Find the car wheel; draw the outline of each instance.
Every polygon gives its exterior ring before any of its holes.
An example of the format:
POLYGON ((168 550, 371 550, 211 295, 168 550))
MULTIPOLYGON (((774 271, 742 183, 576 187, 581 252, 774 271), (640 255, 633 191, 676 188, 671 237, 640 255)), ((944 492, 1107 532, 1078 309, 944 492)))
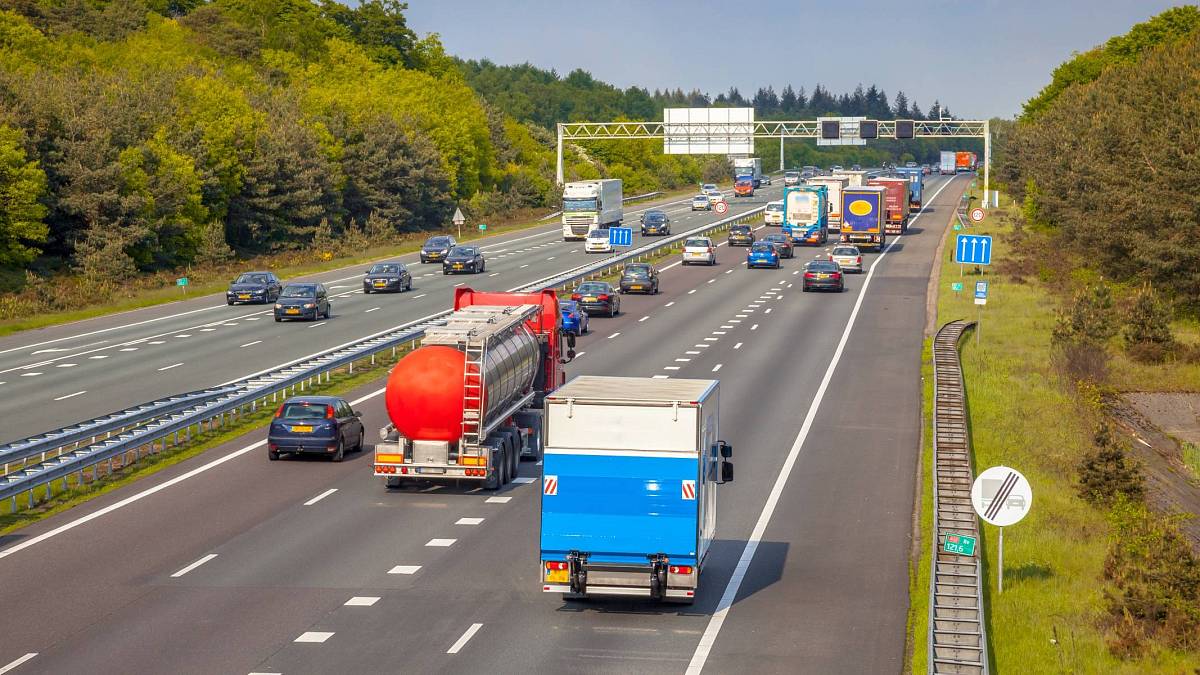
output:
POLYGON ((370 287, 364 287, 363 292, 365 294, 371 294, 372 290, 370 287))
POLYGON ((449 271, 445 269, 443 269, 443 275, 449 275, 449 271))
POLYGON ((802 286, 802 292, 809 292, 810 290, 809 286, 806 284, 802 286))
POLYGON ((276 461, 280 459, 280 452, 273 450, 268 450, 268 459, 271 461, 276 461))
POLYGON ((365 440, 365 427, 364 429, 360 429, 360 433, 357 441, 353 451, 356 453, 360 453, 364 450, 365 440))
POLYGON ((234 301, 230 300, 227 300, 227 305, 232 306, 235 304, 234 301))
POLYGON ((334 454, 331 458, 333 462, 342 462, 344 458, 344 445, 343 441, 340 437, 334 454))
POLYGON ((277 322, 282 322, 282 317, 278 316, 275 316, 274 319, 277 322))

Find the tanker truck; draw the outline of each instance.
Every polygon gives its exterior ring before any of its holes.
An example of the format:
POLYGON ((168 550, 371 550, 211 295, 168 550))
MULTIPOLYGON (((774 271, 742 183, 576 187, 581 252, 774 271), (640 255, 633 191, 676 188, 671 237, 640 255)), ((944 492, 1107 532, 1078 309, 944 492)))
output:
POLYGON ((566 359, 560 359, 559 300, 552 290, 530 293, 482 292, 460 287, 455 293, 454 310, 444 325, 426 329, 421 346, 403 357, 390 372, 385 391, 385 404, 391 423, 380 430, 381 442, 375 446, 374 475, 384 478, 388 488, 399 487, 411 479, 429 480, 478 481, 487 489, 498 489, 517 476, 520 458, 538 459, 541 455, 542 406, 545 396, 565 381, 562 365, 572 360, 574 336, 567 336, 566 359))

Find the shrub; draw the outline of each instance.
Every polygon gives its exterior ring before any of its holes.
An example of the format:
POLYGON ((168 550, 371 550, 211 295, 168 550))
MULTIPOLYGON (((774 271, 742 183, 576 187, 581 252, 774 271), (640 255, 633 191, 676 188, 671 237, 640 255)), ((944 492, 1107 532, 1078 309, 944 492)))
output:
POLYGON ((1059 367, 1074 381, 1102 382, 1107 377, 1109 357, 1107 343, 1116 335, 1117 325, 1111 292, 1107 284, 1101 282, 1085 288, 1076 294, 1070 306, 1059 314, 1051 338, 1059 367))
POLYGON ((1171 329, 1172 312, 1168 304, 1164 302, 1150 285, 1145 285, 1136 294, 1130 307, 1123 333, 1126 350, 1133 359, 1149 362, 1162 362, 1175 348, 1175 339, 1171 329))
POLYGON ((1078 466, 1080 496, 1093 504, 1108 505, 1121 496, 1131 499, 1140 499, 1144 492, 1144 479, 1138 462, 1127 456, 1127 446, 1116 437, 1109 423, 1105 421, 1101 424, 1094 437, 1095 451, 1084 455, 1078 466))

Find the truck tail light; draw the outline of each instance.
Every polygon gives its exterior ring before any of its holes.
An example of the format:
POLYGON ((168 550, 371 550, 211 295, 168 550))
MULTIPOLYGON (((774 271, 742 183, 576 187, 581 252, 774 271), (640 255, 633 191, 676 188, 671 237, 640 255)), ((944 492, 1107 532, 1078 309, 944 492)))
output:
POLYGON ((678 566, 669 566, 669 573, 673 575, 689 575, 693 573, 693 567, 686 565, 682 565, 678 566))
POLYGON ((546 569, 549 571, 564 571, 568 569, 567 563, 562 561, 547 561, 545 564, 546 569))

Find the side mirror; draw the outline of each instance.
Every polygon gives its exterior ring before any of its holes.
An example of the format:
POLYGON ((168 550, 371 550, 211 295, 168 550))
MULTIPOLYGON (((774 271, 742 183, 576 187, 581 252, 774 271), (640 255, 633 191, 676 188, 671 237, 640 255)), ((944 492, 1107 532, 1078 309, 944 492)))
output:
POLYGON ((573 334, 567 334, 567 343, 568 347, 572 350, 576 345, 576 336, 573 334))
POLYGON ((354 411, 353 410, 352 415, 357 418, 361 418, 363 414, 359 411, 354 411))
POLYGON ((734 468, 732 464, 728 462, 722 462, 721 467, 721 482, 724 483, 732 482, 734 478, 734 468))

